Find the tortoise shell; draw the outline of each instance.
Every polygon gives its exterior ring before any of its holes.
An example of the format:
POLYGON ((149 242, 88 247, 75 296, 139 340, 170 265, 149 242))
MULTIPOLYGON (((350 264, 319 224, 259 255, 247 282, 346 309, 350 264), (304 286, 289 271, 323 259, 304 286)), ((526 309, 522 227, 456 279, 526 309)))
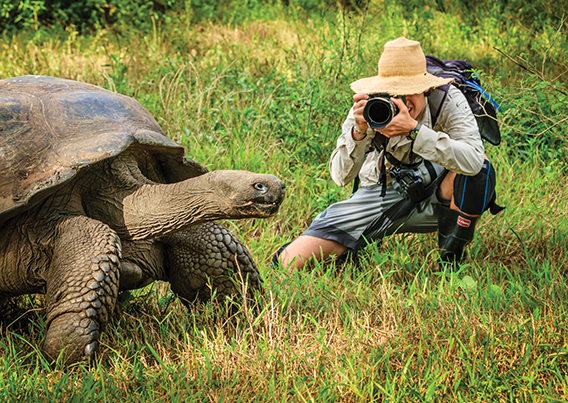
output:
POLYGON ((166 174, 166 182, 180 181, 203 174, 208 171, 195 162, 184 159, 184 148, 169 139, 149 112, 137 101, 129 97, 114 93, 93 85, 70 80, 43 76, 24 76, 0 80, 0 224, 24 209, 36 204, 72 178, 76 177, 86 167, 117 155, 133 145, 143 148, 147 155, 158 159, 166 174))

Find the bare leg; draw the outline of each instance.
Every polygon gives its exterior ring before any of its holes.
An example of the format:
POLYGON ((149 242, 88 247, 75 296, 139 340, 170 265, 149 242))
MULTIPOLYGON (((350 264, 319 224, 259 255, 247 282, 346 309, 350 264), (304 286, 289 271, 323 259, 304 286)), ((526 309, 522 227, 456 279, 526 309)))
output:
POLYGON ((448 200, 453 200, 453 189, 454 181, 457 173, 449 171, 446 175, 439 187, 437 191, 437 195, 439 199, 448 200))
POLYGON ((106 326, 117 298, 119 279, 119 260, 121 252, 120 240, 114 231, 101 222, 82 216, 68 218, 59 223, 57 229, 59 236, 53 243, 53 258, 49 269, 46 294, 47 331, 43 347, 45 354, 52 359, 56 359, 62 351, 65 355, 65 363, 71 363, 93 357, 97 353, 100 335, 106 326))
POLYGON ((347 248, 338 242, 307 235, 301 235, 283 250, 279 257, 280 263, 286 268, 292 266, 299 270, 301 270, 309 259, 315 257, 317 260, 326 259, 333 254, 338 256, 342 254, 347 248))

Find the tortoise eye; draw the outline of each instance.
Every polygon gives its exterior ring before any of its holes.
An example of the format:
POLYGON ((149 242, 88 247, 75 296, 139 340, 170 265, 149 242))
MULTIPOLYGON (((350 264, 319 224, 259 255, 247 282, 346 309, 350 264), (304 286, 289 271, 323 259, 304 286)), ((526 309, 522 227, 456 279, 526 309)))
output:
POLYGON ((253 186, 255 189, 262 193, 266 193, 268 189, 267 188, 263 183, 255 183, 253 186))

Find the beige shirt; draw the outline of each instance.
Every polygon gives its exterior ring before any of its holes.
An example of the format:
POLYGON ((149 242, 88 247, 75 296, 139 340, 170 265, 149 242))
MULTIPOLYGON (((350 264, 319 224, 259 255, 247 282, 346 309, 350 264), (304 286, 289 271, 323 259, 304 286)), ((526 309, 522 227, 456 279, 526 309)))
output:
MULTIPOLYGON (((399 136, 389 139, 386 150, 403 163, 417 162, 421 158, 434 162, 454 172, 470 176, 475 175, 481 170, 484 159, 484 148, 476 121, 465 97, 458 88, 450 86, 445 100, 442 106, 435 126, 432 127, 431 116, 427 96, 424 109, 416 120, 422 124, 414 143, 406 136, 399 136), (410 161, 411 151, 418 155, 418 160, 410 161)), ((355 123, 352 107, 347 118, 343 124, 341 136, 337 139, 337 147, 332 153, 329 165, 331 176, 337 185, 344 186, 348 184, 359 174, 362 187, 378 184, 380 167, 380 153, 375 150, 365 155, 376 133, 373 129, 368 129, 366 137, 360 141, 354 140, 352 136, 352 128, 355 123)), ((390 168, 387 162, 386 169, 390 168)))

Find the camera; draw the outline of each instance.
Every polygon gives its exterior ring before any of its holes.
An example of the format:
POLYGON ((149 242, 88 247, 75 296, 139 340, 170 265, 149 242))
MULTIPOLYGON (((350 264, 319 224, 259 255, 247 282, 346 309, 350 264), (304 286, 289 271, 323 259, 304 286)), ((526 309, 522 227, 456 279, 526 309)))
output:
POLYGON ((426 197, 425 186, 422 178, 411 168, 395 167, 390 170, 393 188, 398 192, 406 199, 411 201, 414 203, 418 203, 426 197))
MULTIPOLYGON (((379 130, 385 127, 391 122, 392 118, 398 114, 399 110, 395 103, 392 102, 388 94, 374 94, 369 96, 369 98, 363 112, 363 116, 371 129, 379 130)), ((406 104, 406 97, 403 96, 398 97, 406 104)))

